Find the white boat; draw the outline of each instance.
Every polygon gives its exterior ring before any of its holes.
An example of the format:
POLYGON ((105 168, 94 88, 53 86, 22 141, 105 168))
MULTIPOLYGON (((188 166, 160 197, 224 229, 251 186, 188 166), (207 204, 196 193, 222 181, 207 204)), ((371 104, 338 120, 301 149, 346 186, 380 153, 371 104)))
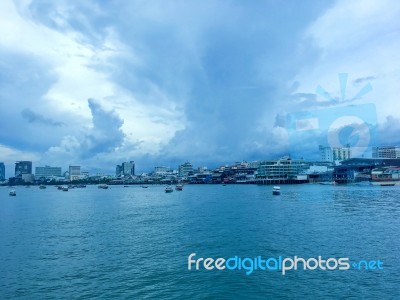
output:
POLYGON ((9 196, 16 196, 16 190, 12 190, 9 192, 9 196))
POLYGON ((99 184, 98 187, 100 189, 108 189, 108 185, 106 184, 99 184))
POLYGON ((280 187, 278 186, 274 186, 273 189, 272 194, 275 195, 280 195, 280 187))
POLYGON ((165 192, 168 193, 172 193, 173 191, 173 189, 169 186, 168 185, 165 189, 165 192))
POLYGON ((68 186, 62 186, 61 189, 63 191, 68 191, 69 190, 68 186))
POLYGON ((183 189, 183 185, 182 184, 178 184, 175 186, 175 190, 180 191, 184 190, 183 189))

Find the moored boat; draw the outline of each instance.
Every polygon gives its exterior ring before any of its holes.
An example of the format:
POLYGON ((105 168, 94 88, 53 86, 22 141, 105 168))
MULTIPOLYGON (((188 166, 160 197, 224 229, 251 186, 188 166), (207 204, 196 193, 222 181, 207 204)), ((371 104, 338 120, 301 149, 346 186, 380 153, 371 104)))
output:
POLYGON ((272 194, 275 195, 280 195, 280 187, 278 186, 274 186, 273 189, 272 194))
POLYGON ((46 189, 46 186, 42 184, 38 187, 41 189, 46 189))
POLYGON ((9 192, 9 196, 16 196, 16 190, 12 190, 9 192))
POLYGON ((175 186, 175 190, 180 191, 184 190, 183 189, 183 185, 182 184, 178 184, 175 186))
POLYGON ((168 193, 172 193, 173 191, 173 189, 169 186, 168 185, 165 189, 165 192, 168 193))
POLYGON ((98 187, 100 189, 108 189, 108 185, 106 184, 99 184, 98 187))
POLYGON ((68 186, 62 186, 61 189, 63 191, 68 191, 69 190, 68 186))

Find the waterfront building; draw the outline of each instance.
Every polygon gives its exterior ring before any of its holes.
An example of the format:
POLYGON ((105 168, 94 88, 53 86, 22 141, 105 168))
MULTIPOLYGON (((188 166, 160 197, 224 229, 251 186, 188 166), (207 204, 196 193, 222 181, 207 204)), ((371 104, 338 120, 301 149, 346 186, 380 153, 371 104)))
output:
POLYGON ((389 158, 393 159, 400 158, 400 146, 382 146, 378 147, 373 147, 372 150, 372 158, 389 158))
POLYGON ((69 166, 69 177, 70 181, 77 180, 79 180, 81 176, 81 167, 79 166, 69 166))
POLYGON ((62 174, 61 167, 57 167, 45 166, 43 167, 36 167, 35 170, 35 177, 37 178, 41 178, 41 177, 45 178, 54 177, 61 177, 61 172, 62 174))
POLYGON ((2 162, 0 162, 0 181, 4 181, 5 179, 5 164, 2 162))
POLYGON ((15 177, 20 178, 22 178, 22 175, 31 175, 32 173, 32 162, 30 161, 17 161, 15 164, 15 177))
POLYGON ((170 168, 165 166, 159 166, 154 168, 154 173, 156 176, 160 176, 160 175, 162 176, 167 174, 170 173, 170 168))
POLYGON ((352 158, 351 157, 351 150, 349 145, 346 146, 348 147, 325 147, 321 145, 319 147, 320 159, 321 161, 334 162, 338 162, 352 158))
POLYGON ((270 160, 260 161, 257 171, 257 179, 278 180, 282 180, 297 179, 297 177, 304 173, 307 168, 308 170, 308 164, 302 159, 292 159, 287 156, 277 160, 270 160))
POLYGON ((185 163, 179 166, 178 171, 179 176, 187 176, 193 174, 193 167, 191 163, 187 162, 185 162, 185 163))

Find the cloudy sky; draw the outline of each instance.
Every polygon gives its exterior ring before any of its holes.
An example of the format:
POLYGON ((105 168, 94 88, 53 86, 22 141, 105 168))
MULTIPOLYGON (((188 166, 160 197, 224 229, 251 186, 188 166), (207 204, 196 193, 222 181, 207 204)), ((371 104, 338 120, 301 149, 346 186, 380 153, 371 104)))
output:
POLYGON ((204 165, 212 167, 237 161, 275 158, 289 154, 294 158, 318 159, 318 144, 331 145, 333 140, 354 145, 400 144, 400 2, 396 0, 308 1, 156 1, 101 1, 1 0, 0 7, 0 160, 5 162, 8 176, 12 175, 15 160, 33 160, 34 166, 47 165, 66 167, 70 164, 80 164, 84 170, 113 172, 117 163, 134 159, 139 171, 147 171, 156 165, 176 166, 187 160, 197 166, 204 165), (365 123, 355 127, 357 119, 365 123), (352 124, 342 124, 346 118, 352 124))

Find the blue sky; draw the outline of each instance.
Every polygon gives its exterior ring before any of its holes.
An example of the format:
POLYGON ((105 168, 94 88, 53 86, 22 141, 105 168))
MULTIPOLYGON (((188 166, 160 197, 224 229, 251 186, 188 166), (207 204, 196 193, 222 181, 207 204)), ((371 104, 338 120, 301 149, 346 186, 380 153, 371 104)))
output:
MULTIPOLYGON (((318 144, 330 144, 328 136, 337 129, 328 127, 336 120, 348 119, 347 111, 361 119, 378 133, 363 140, 370 144, 400 144, 400 84, 400 3, 396 1, 249 1, 84 1, 16 1, 2 0, 0 6, 0 160, 5 162, 9 176, 16 160, 33 160, 34 166, 49 165, 66 167, 70 164, 80 164, 85 170, 112 172, 118 162, 135 160, 139 171, 147 171, 156 165, 176 166, 187 160, 198 166, 212 167, 241 160, 263 160, 289 154, 293 157, 318 158, 318 144), (319 118, 329 119, 328 124, 307 132, 287 122, 305 112, 319 118), (355 97, 359 91, 370 86, 360 97, 355 97), (338 74, 343 74, 341 86, 338 74)), ((359 132, 345 130, 341 142, 349 141, 356 144, 366 134, 358 127, 359 132)))

